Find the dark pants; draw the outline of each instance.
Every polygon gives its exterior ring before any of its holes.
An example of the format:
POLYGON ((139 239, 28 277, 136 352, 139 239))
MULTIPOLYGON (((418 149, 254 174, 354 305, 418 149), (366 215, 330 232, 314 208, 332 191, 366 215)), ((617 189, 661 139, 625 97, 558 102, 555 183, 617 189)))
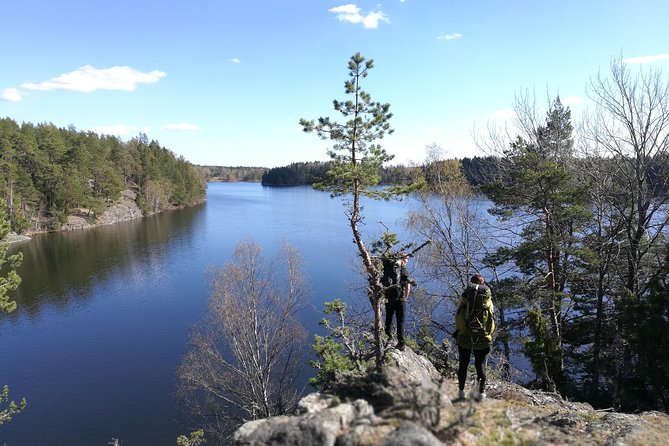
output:
POLYGON ((404 324, 406 308, 406 301, 402 300, 389 300, 385 306, 386 311, 385 330, 386 335, 390 338, 392 338, 391 326, 392 326, 393 315, 396 315, 397 329, 397 335, 398 345, 404 345, 404 324))
MULTIPOLYGON (((487 356, 490 351, 490 348, 479 350, 474 350, 475 365, 477 376, 477 380, 479 384, 479 392, 483 393, 485 389, 485 385, 486 379, 484 367, 485 361, 487 356)), ((467 371, 471 356, 471 349, 465 349, 459 346, 458 345, 459 357, 459 363, 458 376, 459 390, 464 390, 467 375, 467 371)))

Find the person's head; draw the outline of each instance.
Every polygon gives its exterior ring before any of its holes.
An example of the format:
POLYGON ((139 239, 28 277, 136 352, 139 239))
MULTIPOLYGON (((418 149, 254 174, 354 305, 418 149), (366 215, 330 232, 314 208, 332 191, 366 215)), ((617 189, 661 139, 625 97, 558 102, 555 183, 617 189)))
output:
POLYGON ((400 252, 400 259, 402 263, 402 265, 406 265, 406 264, 408 261, 409 256, 405 253, 404 252, 400 252))
POLYGON ((485 281, 483 276, 479 274, 475 274, 470 278, 471 283, 482 285, 485 281))

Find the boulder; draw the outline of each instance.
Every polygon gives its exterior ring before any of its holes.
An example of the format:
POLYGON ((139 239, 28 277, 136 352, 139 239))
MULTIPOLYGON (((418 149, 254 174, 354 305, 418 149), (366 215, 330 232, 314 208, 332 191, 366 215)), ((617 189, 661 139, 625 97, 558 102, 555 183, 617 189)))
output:
POLYGON ((431 425, 438 423, 441 409, 452 404, 447 396, 447 385, 438 371, 425 357, 417 354, 407 347, 404 351, 392 350, 386 355, 386 360, 379 373, 374 373, 363 376, 343 376, 335 386, 334 393, 341 397, 354 399, 364 398, 373 406, 376 412, 385 416, 395 416, 412 420, 420 420, 422 424, 431 425))

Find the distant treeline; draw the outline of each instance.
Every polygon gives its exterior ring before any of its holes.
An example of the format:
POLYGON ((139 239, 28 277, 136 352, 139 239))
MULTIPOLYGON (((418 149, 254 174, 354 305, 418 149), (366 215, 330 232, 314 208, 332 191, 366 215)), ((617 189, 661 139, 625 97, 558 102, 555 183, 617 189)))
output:
POLYGON ((316 161, 312 162, 301 162, 293 163, 287 166, 279 167, 270 169, 262 175, 262 184, 268 186, 291 186, 312 184, 320 180, 325 174, 331 166, 333 162, 323 162, 316 161))
POLYGON ((269 169, 264 167, 230 166, 194 166, 206 181, 217 182, 260 182, 263 176, 269 169))
POLYGON ((0 119, 0 197, 4 198, 12 229, 17 232, 51 230, 58 229, 73 211, 84 209, 92 216, 103 212, 109 203, 119 198, 122 190, 131 189, 137 193, 137 203, 145 213, 158 212, 169 207, 190 205, 203 201, 206 187, 204 180, 189 162, 163 147, 156 140, 149 141, 144 133, 126 143, 113 136, 100 136, 93 132, 77 131, 74 127, 59 128, 50 123, 33 124, 29 123, 18 124, 10 118, 0 119))
MULTIPOLYGON (((267 170, 262 176, 262 184, 268 186, 289 186, 313 184, 322 178, 333 163, 329 162, 300 162, 267 170)), ((496 177, 496 172, 499 167, 499 160, 494 157, 475 157, 473 158, 463 158, 460 162, 463 174, 472 186, 478 186, 496 177)), ((396 165, 382 167, 380 173, 380 184, 401 184, 408 183, 420 178, 430 181, 425 175, 429 166, 412 166, 396 165)))

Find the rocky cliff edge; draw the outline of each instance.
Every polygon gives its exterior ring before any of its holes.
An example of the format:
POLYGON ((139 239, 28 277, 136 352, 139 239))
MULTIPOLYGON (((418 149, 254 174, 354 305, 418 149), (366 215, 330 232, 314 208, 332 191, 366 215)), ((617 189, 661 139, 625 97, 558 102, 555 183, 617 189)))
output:
POLYGON ((344 377, 332 394, 313 393, 300 400, 296 415, 275 417, 247 422, 234 435, 233 444, 239 446, 293 445, 298 446, 330 445, 335 446, 380 445, 386 446, 425 445, 659 445, 669 442, 669 415, 656 412, 627 414, 595 410, 588 404, 565 401, 559 395, 529 390, 515 384, 494 382, 489 385, 486 399, 479 403, 469 399, 453 403, 457 390, 456 383, 441 376, 428 360, 407 348, 404 352, 391 350, 380 373, 361 377, 344 377))

